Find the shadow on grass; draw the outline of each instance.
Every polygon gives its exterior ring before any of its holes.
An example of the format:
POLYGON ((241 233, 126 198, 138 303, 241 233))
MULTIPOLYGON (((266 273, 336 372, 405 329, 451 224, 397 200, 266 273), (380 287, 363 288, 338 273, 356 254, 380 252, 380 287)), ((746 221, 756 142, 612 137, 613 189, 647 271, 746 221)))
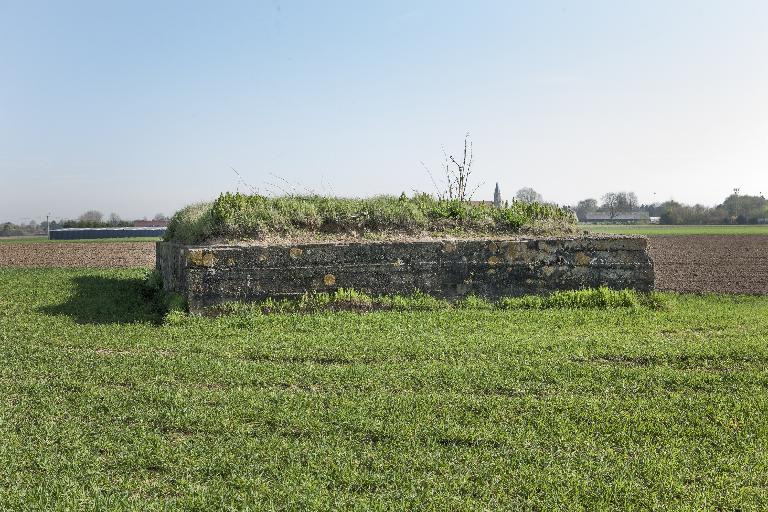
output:
POLYGON ((67 315, 80 324, 105 324, 142 322, 161 323, 162 317, 160 301, 156 293, 146 287, 142 279, 108 277, 91 275, 75 277, 73 280, 76 286, 74 293, 65 303, 41 307, 39 311, 49 315, 67 315))

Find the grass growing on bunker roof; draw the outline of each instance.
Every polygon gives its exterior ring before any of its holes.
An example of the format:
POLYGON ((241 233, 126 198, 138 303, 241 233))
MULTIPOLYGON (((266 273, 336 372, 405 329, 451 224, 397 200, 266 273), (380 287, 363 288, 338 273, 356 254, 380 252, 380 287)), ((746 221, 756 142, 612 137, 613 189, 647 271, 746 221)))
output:
POLYGON ((508 206, 497 208, 487 204, 476 204, 454 200, 438 200, 427 194, 418 194, 412 197, 381 196, 362 199, 315 196, 293 196, 271 197, 225 193, 211 203, 200 203, 189 206, 176 213, 171 220, 165 239, 185 243, 198 243, 215 238, 230 239, 263 239, 267 237, 301 234, 364 236, 373 234, 386 235, 438 235, 469 236, 485 234, 513 234, 524 233, 563 234, 575 232, 577 219, 569 209, 549 204, 514 202, 508 206))

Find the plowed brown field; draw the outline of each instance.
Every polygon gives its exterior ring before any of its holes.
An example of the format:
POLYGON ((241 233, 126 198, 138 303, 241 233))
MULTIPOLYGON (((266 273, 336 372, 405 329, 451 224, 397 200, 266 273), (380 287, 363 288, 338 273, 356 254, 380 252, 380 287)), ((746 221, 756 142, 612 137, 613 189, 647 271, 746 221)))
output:
MULTIPOLYGON (((656 289, 665 291, 767 294, 768 290, 768 236, 758 235, 676 235, 649 237, 650 253, 654 260, 656 276, 656 289)), ((114 243, 0 243, 0 267, 153 267, 155 263, 155 247, 153 242, 122 242, 114 243)))
POLYGON ((658 290, 666 291, 768 294, 768 236, 758 235, 675 235, 649 237, 650 252, 654 262, 656 276, 655 285, 658 290))
POLYGON ((127 267, 151 267, 155 265, 155 247, 154 242, 82 243, 71 242, 63 243, 20 243, 0 243, 0 267, 89 267, 104 268, 127 267))

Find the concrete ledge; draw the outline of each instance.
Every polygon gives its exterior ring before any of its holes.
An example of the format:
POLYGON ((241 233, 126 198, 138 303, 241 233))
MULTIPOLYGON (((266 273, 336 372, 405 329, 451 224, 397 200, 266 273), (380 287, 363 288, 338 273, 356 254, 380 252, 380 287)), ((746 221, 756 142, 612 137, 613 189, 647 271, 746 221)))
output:
POLYGON ((407 294, 419 290, 438 297, 451 299, 471 295, 494 299, 505 296, 549 293, 556 290, 588 288, 604 285, 617 289, 631 288, 641 291, 652 291, 654 279, 653 264, 647 250, 647 240, 643 237, 607 237, 467 240, 435 240, 395 242, 318 243, 290 245, 239 245, 187 246, 169 242, 157 242, 157 268, 161 272, 165 289, 185 295, 192 311, 229 301, 258 301, 268 297, 279 298, 296 297, 308 292, 332 291, 339 288, 353 288, 374 295, 407 294))

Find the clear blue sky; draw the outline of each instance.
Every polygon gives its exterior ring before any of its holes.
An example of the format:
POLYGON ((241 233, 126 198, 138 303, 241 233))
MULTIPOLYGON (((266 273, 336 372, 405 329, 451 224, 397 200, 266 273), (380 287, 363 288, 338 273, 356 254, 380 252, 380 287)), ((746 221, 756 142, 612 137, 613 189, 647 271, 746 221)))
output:
POLYGON ((75 216, 89 208, 130 218, 169 213, 187 203, 216 197, 220 191, 236 189, 235 167, 249 183, 265 191, 281 177, 302 190, 357 196, 434 189, 420 161, 439 171, 442 144, 450 152, 459 151, 464 133, 470 131, 475 145, 475 179, 485 183, 477 198, 490 198, 497 180, 505 198, 522 186, 532 186, 550 200, 568 204, 614 190, 635 190, 641 201, 668 199, 716 204, 736 186, 744 193, 768 193, 768 3, 763 0, 521 1, 418 1, 355 2, 269 0, 241 2, 0 1, 0 220, 75 216))

